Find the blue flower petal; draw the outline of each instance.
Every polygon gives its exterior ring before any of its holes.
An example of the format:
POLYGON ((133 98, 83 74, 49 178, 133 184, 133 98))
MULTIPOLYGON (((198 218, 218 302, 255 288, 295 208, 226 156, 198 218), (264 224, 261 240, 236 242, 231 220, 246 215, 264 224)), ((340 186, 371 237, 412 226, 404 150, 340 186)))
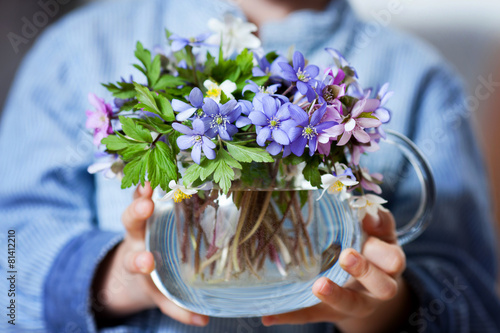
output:
POLYGON ((292 153, 293 153, 297 156, 302 156, 303 153, 307 142, 307 139, 302 136, 299 136, 296 140, 292 142, 290 146, 292 153))
POLYGON ((219 114, 219 105, 213 99, 209 98, 205 98, 204 100, 205 104, 203 106, 203 111, 208 115, 213 117, 214 116, 218 114, 219 114))
POLYGON ((260 111, 252 111, 248 116, 251 121, 254 125, 263 126, 267 126, 268 124, 268 119, 265 114, 260 111))
POLYGON ((271 138, 271 129, 270 131, 269 127, 262 127, 257 136, 256 141, 260 146, 264 146, 267 139, 271 138))
POLYGON ((181 135, 183 136, 179 136, 176 141, 179 148, 179 149, 184 150, 189 148, 193 146, 194 143, 193 136, 189 135, 181 135))
POLYGON ((300 69, 304 70, 305 64, 305 60, 303 54, 298 51, 295 51, 293 55, 293 68, 296 72, 300 69))
POLYGON ((186 126, 179 123, 172 123, 172 127, 177 131, 183 134, 189 135, 193 135, 194 133, 192 129, 186 126))
POLYGON ((199 88, 196 87, 192 89, 189 96, 189 100, 192 105, 197 108, 202 108, 203 104, 203 94, 199 88))
POLYGON ((196 143, 198 144, 195 144, 192 150, 191 155, 192 158, 195 163, 200 164, 201 156, 201 152, 202 144, 200 143, 196 143))
POLYGON ((266 149, 270 154, 274 156, 279 154, 280 153, 282 149, 282 145, 281 145, 276 142, 271 142, 266 148, 266 149))
POLYGON ((288 136, 285 131, 282 130, 278 128, 277 128, 272 131, 272 138, 277 142, 280 144, 284 145, 288 145, 290 142, 288 136))

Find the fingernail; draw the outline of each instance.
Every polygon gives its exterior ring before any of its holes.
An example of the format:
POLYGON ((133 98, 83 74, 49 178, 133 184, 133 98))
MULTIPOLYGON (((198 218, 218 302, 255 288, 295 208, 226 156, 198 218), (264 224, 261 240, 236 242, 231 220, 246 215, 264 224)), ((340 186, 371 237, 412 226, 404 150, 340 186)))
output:
POLYGON ((331 295, 333 291, 333 287, 331 283, 329 281, 325 281, 319 291, 319 293, 326 296, 331 295))
POLYGON ((197 315, 193 315, 192 320, 193 324, 199 326, 205 326, 206 324, 206 319, 204 317, 197 315))
POLYGON ((273 325, 276 321, 275 317, 271 316, 266 316, 268 317, 263 318, 263 323, 265 326, 269 326, 273 325))
POLYGON ((143 255, 138 255, 135 260, 135 264, 140 271, 144 271, 146 269, 145 264, 145 259, 143 255))
POLYGON ((144 187, 141 185, 138 186, 138 191, 140 195, 143 195, 144 193, 144 187))
POLYGON ((343 262, 343 266, 344 266, 347 268, 351 268, 357 265, 359 261, 358 257, 355 254, 351 253, 350 252, 343 262))
POLYGON ((147 211, 148 207, 148 202, 144 200, 142 200, 137 203, 135 207, 136 212, 141 215, 145 215, 147 211))

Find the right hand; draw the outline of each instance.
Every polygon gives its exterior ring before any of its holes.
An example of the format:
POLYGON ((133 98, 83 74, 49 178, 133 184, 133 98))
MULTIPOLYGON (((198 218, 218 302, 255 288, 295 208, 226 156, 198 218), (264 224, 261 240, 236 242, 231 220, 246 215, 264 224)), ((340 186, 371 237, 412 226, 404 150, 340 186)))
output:
POLYGON ((98 268, 93 286, 94 296, 98 303, 93 307, 97 321, 106 321, 112 319, 120 318, 137 313, 141 311, 157 307, 166 315, 176 320, 189 325, 204 326, 208 324, 209 317, 193 313, 179 307, 163 295, 156 287, 149 274, 154 270, 154 259, 152 253, 145 250, 145 234, 146 220, 153 214, 154 204, 151 198, 153 192, 148 182, 144 187, 139 186, 134 193, 134 200, 127 208, 121 217, 126 230, 125 238, 115 249, 110 252, 98 268))

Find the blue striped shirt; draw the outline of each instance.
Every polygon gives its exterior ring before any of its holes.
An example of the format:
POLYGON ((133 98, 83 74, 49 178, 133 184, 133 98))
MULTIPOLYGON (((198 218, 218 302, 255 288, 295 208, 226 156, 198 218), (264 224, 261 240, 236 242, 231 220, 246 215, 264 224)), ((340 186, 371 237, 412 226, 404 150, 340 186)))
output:
MULTIPOLYGON (((209 17, 221 18, 226 11, 243 16, 238 8, 223 0, 121 0, 95 3, 69 15, 47 30, 26 57, 12 88, 0 126, 0 218, 3 243, 9 229, 16 230, 17 254, 16 326, 9 325, 5 316, 7 300, 5 278, 0 279, 2 314, 0 331, 81 332, 96 332, 96 325, 92 315, 90 287, 97 264, 122 238, 124 230, 120 220, 121 213, 131 201, 132 190, 121 190, 119 183, 88 174, 86 170, 93 160, 92 138, 84 128, 87 92, 111 98, 99 82, 111 82, 138 72, 132 69, 134 44, 139 40, 148 48, 165 43, 164 27, 184 36, 193 36, 205 31, 209 17)), ((409 136, 425 153, 435 173, 437 190, 437 201, 432 224, 420 238, 405 247, 409 265, 404 275, 417 298, 419 312, 411 315, 400 330, 438 332, 500 332, 500 307, 494 291, 496 269, 487 180, 470 124, 471 118, 464 106, 464 96, 461 84, 453 72, 432 49, 408 36, 388 30, 373 22, 367 23, 358 20, 346 0, 335 0, 322 12, 307 10, 294 12, 282 21, 267 23, 259 30, 264 49, 285 52, 293 45, 315 63, 325 66, 332 62, 323 49, 330 46, 339 49, 357 69, 363 86, 376 86, 388 80, 396 93, 387 106, 394 112, 389 127, 409 136)), ((212 319, 207 328, 189 327, 174 321, 155 309, 128 318, 116 326, 100 330, 106 332, 323 332, 335 330, 331 324, 263 327, 259 318, 239 319, 212 319)), ((393 181, 391 203, 393 212, 403 220, 418 198, 417 185, 411 178, 393 181)), ((401 164, 389 154, 379 163, 386 174, 400 175, 401 164)), ((6 267, 6 259, 2 259, 1 266, 6 267)))

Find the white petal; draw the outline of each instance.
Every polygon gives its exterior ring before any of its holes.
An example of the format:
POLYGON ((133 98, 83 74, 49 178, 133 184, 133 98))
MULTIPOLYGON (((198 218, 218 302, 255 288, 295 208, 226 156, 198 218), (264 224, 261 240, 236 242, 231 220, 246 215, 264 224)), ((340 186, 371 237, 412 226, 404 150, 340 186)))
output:
POLYGON ((384 199, 376 195, 372 194, 367 194, 365 197, 367 198, 365 199, 372 203, 381 204, 387 203, 388 202, 384 199))
POLYGON ((106 168, 110 168, 112 164, 112 162, 98 162, 100 163, 95 163, 89 166, 87 170, 90 174, 94 174, 101 171, 105 170, 106 168))
POLYGON ((171 180, 169 183, 169 187, 173 190, 177 189, 179 187, 176 182, 175 180, 171 180))
POLYGON ((219 87, 225 94, 229 96, 229 95, 237 89, 237 87, 235 83, 229 80, 225 80, 219 87))
POLYGON ((351 131, 355 128, 356 124, 356 122, 352 117, 344 126, 346 132, 350 132, 351 131))

